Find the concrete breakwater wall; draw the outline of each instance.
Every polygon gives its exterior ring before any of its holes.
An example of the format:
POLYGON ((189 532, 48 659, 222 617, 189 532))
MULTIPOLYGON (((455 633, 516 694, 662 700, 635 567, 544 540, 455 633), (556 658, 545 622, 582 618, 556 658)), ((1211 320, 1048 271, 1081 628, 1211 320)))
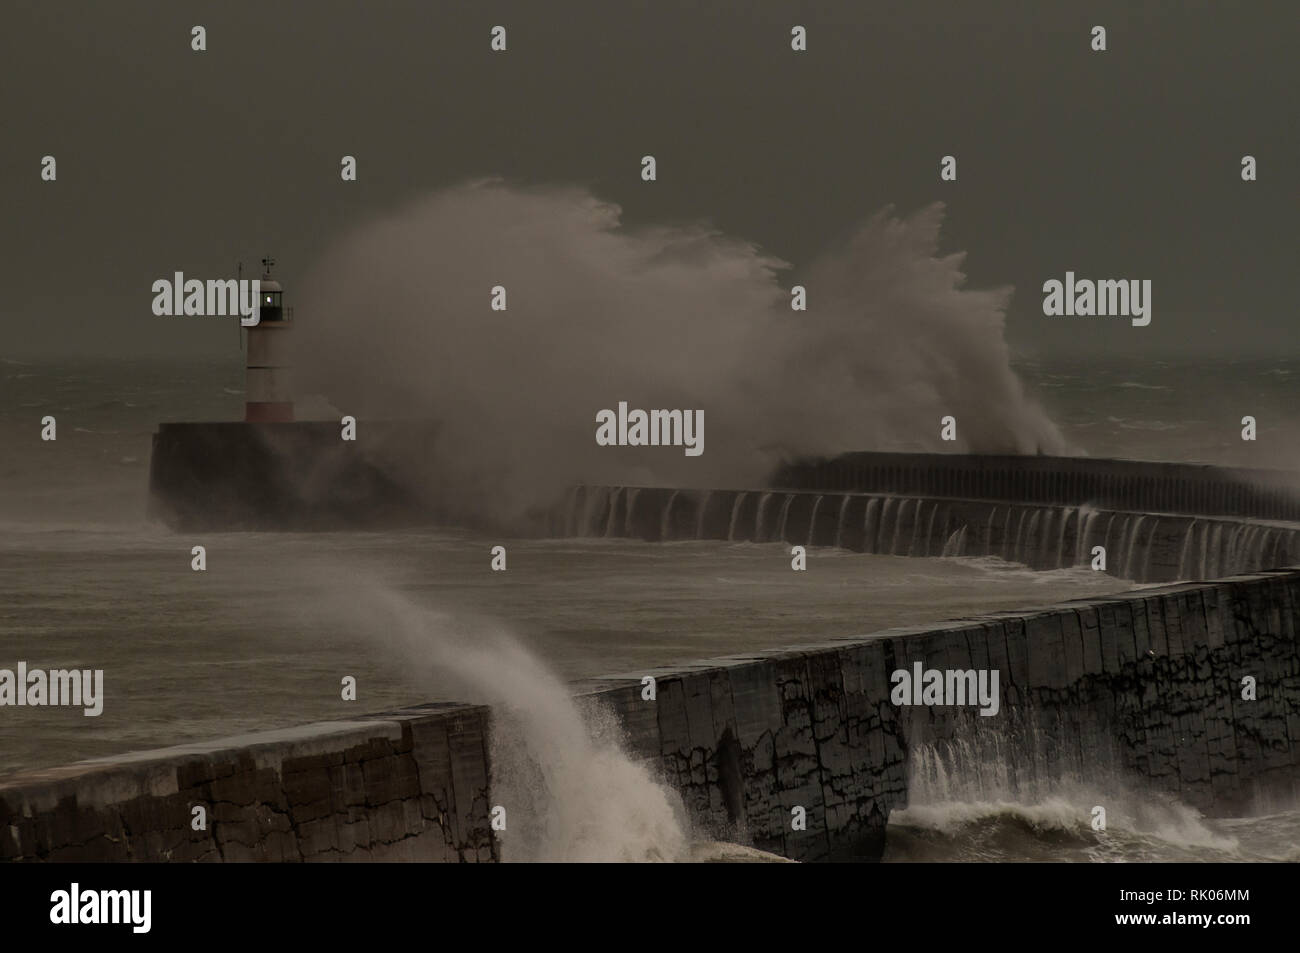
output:
POLYGON ((409 525, 439 520, 438 492, 418 470, 418 461, 433 458, 438 429, 434 424, 416 421, 367 421, 356 429, 356 440, 344 440, 338 423, 305 421, 281 423, 162 423, 153 438, 150 466, 150 514, 178 530, 337 530, 409 525))
POLYGON ((779 468, 769 483, 775 488, 993 500, 1056 505, 1088 505, 1102 509, 1300 521, 1300 475, 1290 471, 1075 457, 857 452, 822 461, 794 463, 779 468))
POLYGON ((330 722, 115 757, 0 779, 0 860, 91 861, 285 861, 386 860, 486 861, 496 859, 488 825, 486 732, 489 713, 483 707, 435 704, 343 722, 330 722), (205 811, 204 825, 196 827, 196 807, 205 811))
MULTIPOLYGON (((697 836, 734 839, 799 860, 872 859, 880 855, 889 813, 906 805, 918 771, 940 766, 948 778, 969 779, 991 769, 1038 782, 1057 774, 1090 777, 1101 788, 1133 779, 1209 813, 1230 813, 1300 792, 1300 572, 1295 569, 1096 599, 694 663, 664 671, 590 680, 574 687, 583 705, 607 706, 622 719, 631 755, 651 761, 682 796, 697 836), (1000 710, 988 718, 969 707, 898 707, 890 699, 892 671, 922 667, 999 672, 1000 710), (641 677, 657 678, 657 699, 643 700, 641 677), (806 811, 807 830, 792 829, 792 811, 806 811), (1257 683, 1254 701, 1242 696, 1246 676, 1257 683)), ((339 860, 351 859, 492 860, 500 855, 487 818, 492 800, 484 708, 435 706, 112 759, 0 780, 0 858, 53 860, 339 860), (207 831, 191 829, 196 804, 210 812, 207 831)))
MULTIPOLYGON (((979 790, 979 776, 988 772, 1010 780, 1012 789, 995 789, 1001 798, 1060 779, 1086 779, 1100 790, 1155 789, 1209 814, 1229 814, 1296 800, 1300 789, 1300 572, 1288 571, 1194 585, 1171 586, 1114 598, 1083 600, 1034 611, 1002 613, 933 627, 896 629, 768 654, 703 662, 661 683, 652 722, 634 684, 623 688, 619 704, 639 751, 660 753, 666 778, 680 790, 698 826, 709 836, 731 837, 798 860, 877 859, 890 812, 906 806, 918 772, 940 767, 956 792, 979 790), (998 670, 1002 692, 1000 712, 986 719, 970 707, 897 707, 890 701, 891 673, 917 665, 942 670, 998 670), (807 810, 807 831, 791 830, 791 812, 799 806, 807 810), (1258 700, 1243 700, 1241 678, 1257 679, 1258 700)), ((1094 805, 1080 803, 1081 824, 1094 805)))
POLYGON ((1049 506, 976 500, 804 491, 677 490, 654 487, 577 487, 552 517, 552 535, 638 538, 649 541, 696 539, 769 542, 842 547, 853 551, 902 556, 996 556, 1041 570, 1090 564, 1092 547, 1105 546, 1108 572, 1143 583, 1216 577, 1300 563, 1300 525, 1164 514, 1110 511, 1084 506, 1049 506))

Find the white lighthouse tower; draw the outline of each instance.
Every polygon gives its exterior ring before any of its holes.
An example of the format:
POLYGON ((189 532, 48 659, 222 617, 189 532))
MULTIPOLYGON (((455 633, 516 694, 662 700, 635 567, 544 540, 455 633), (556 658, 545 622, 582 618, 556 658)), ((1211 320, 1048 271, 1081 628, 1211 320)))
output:
POLYGON ((282 308, 282 286, 270 276, 275 260, 269 256, 262 259, 264 273, 260 281, 260 322, 248 329, 246 369, 246 422, 288 422, 293 420, 293 396, 289 350, 292 310, 282 308))

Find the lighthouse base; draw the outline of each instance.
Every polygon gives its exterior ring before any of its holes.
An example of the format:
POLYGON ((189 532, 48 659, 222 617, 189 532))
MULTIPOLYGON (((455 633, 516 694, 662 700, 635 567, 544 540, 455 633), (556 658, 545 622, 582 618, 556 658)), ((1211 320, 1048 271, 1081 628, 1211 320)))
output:
POLYGON ((245 423, 278 423, 293 422, 293 402, 248 402, 246 406, 245 423))
POLYGON ((150 469, 150 515, 181 531, 368 529, 436 523, 443 519, 433 489, 421 482, 418 461, 432 459, 438 427, 426 422, 365 422, 357 430, 355 440, 344 440, 337 422, 163 423, 154 437, 150 469))

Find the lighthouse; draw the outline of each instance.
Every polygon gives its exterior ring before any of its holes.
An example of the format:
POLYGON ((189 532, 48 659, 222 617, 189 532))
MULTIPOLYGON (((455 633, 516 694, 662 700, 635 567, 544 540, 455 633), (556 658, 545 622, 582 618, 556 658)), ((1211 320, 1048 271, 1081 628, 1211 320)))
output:
POLYGON ((289 342, 292 323, 292 309, 284 309, 282 305, 282 286, 270 276, 275 259, 268 257, 262 259, 264 273, 260 280, 260 322, 248 328, 246 370, 246 408, 245 421, 254 423, 289 422, 293 420, 293 405, 289 342))
POLYGON ((163 421, 153 437, 149 478, 149 514, 184 532, 202 529, 221 531, 387 528, 405 523, 422 526, 445 519, 442 501, 416 461, 432 459, 442 433, 436 422, 367 420, 361 443, 333 420, 295 420, 293 369, 293 308, 283 306, 283 286, 272 277, 273 258, 263 258, 264 273, 258 282, 239 280, 241 338, 246 331, 246 413, 243 421, 195 422, 163 421), (257 324, 243 325, 243 318, 253 318, 246 294, 257 285, 257 324))

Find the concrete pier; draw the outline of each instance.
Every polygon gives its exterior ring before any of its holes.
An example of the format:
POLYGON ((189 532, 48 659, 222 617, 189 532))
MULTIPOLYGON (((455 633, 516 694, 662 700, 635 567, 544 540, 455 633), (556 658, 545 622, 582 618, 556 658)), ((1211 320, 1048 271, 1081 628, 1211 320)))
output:
POLYGON ((360 422, 355 441, 343 440, 341 424, 329 422, 242 423, 163 423, 154 437, 150 465, 150 514, 180 531, 369 529, 436 522, 440 517, 437 489, 412 469, 412 461, 432 458, 438 428, 426 422, 360 422))
POLYGON ((860 452, 846 454, 830 460, 791 464, 779 469, 769 482, 772 488, 990 500, 1045 505, 1085 505, 1119 511, 1241 517, 1271 520, 1300 521, 1300 475, 1289 471, 1072 457, 860 452))
MULTIPOLYGON (((897 629, 772 652, 723 658, 584 682, 573 688, 583 704, 606 706, 621 716, 632 756, 647 760, 683 796, 697 837, 729 837, 798 860, 879 858, 889 814, 906 805, 918 760, 944 756, 945 745, 993 736, 1018 765, 1084 773, 1101 787, 1133 780, 1213 815, 1248 811, 1300 795, 1300 567, 1197 584, 1182 584, 915 629, 897 629), (894 706, 889 675, 917 663, 937 669, 992 669, 1000 672, 1001 712, 987 719, 971 708, 894 706), (658 699, 642 701, 640 678, 648 673, 658 679, 658 699), (791 830, 791 810, 807 811, 807 831, 791 830), (1245 677, 1256 680, 1256 699, 1242 697, 1245 677)), ((0 858, 11 860, 492 860, 500 856, 487 820, 492 798, 486 734, 491 713, 478 706, 433 705, 363 718, 107 759, 0 780, 0 858), (209 811, 206 830, 192 829, 193 807, 209 811)), ((947 769, 957 777, 976 768, 955 754, 947 769)))
POLYGON ((1249 519, 1110 510, 1083 505, 1025 504, 985 500, 829 491, 737 490, 679 490, 657 487, 579 487, 553 512, 551 533, 558 536, 621 537, 653 541, 696 539, 789 543, 810 546, 836 546, 858 552, 903 556, 995 556, 1041 570, 1091 565, 1094 546, 1106 549, 1106 572, 1141 583, 1212 578, 1300 563, 1300 524, 1249 519))
POLYGON ((488 826, 486 708, 453 704, 435 704, 340 722, 329 722, 107 758, 0 780, 0 858, 54 861, 196 861, 407 860, 482 861, 496 858, 488 826), (195 807, 206 810, 206 826, 195 830, 195 807))

